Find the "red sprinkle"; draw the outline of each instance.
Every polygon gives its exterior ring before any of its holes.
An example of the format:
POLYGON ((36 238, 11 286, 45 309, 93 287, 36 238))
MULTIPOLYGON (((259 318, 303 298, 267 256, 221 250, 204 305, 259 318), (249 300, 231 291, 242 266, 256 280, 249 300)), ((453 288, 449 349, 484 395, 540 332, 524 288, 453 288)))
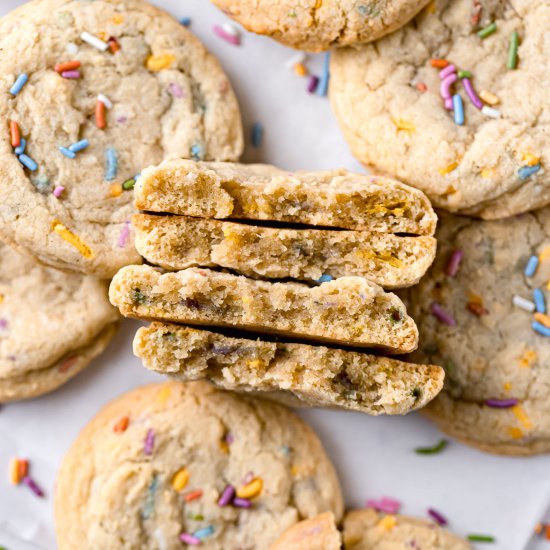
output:
POLYGON ((489 312, 482 304, 475 302, 468 302, 466 306, 467 309, 473 314, 479 317, 489 314, 489 312))
POLYGON ((58 64, 54 67, 54 70, 60 74, 67 71, 71 71, 79 69, 81 65, 81 62, 77 60, 67 62, 58 64))
POLYGON ((431 66, 437 68, 442 69, 448 66, 449 62, 445 59, 437 58, 432 58, 430 61, 431 66))
POLYGON ((29 469, 29 463, 27 459, 18 459, 18 475, 20 479, 27 477, 29 469))
POLYGON ((129 424, 129 416, 125 416, 120 418, 114 426, 113 429, 114 432, 119 433, 125 432, 129 424))
POLYGON ((21 144, 21 139, 20 130, 17 122, 12 120, 11 122, 10 120, 10 129, 11 143, 12 147, 17 147, 21 144))
POLYGON ((116 37, 109 37, 107 43, 111 52, 114 54, 115 53, 121 49, 121 47, 118 41, 117 41, 116 37))
POLYGON ((68 358, 59 366, 58 371, 62 373, 66 372, 75 364, 78 359, 78 356, 73 356, 68 358))
POLYGON ((426 84, 422 82, 420 82, 416 84, 416 89, 421 92, 423 93, 427 91, 427 89, 428 89, 426 84))
POLYGON ((195 490, 188 493, 183 497, 186 502, 190 502, 199 498, 203 496, 203 491, 199 489, 200 490, 195 490))

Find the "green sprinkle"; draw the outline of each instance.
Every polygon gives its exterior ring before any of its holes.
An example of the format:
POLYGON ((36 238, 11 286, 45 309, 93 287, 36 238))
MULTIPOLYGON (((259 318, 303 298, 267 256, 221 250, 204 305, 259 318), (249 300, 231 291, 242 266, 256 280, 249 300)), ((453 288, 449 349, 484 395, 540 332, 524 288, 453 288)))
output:
POLYGON ((512 70, 516 69, 517 65, 517 55, 519 43, 519 35, 517 31, 514 31, 512 34, 508 54, 507 67, 512 70))
POLYGON ((467 78, 472 78, 472 74, 470 71, 460 70, 458 72, 458 76, 460 79, 467 78))
POLYGON ((135 183, 135 179, 133 178, 127 180, 122 184, 122 188, 125 190, 130 190, 134 188, 135 183))
POLYGON ((188 514, 188 519, 195 521, 204 521, 204 516, 201 514, 188 514))
POLYGON ((481 39, 485 39, 486 38, 495 32, 496 32, 497 28, 497 24, 493 22, 477 32, 477 34, 481 39))
POLYGON ((134 303, 140 304, 144 304, 146 302, 147 298, 145 294, 143 294, 139 288, 136 288, 132 290, 131 298, 134 303))
POLYGON ((424 447, 416 448, 415 451, 418 454, 437 454, 443 451, 446 447, 448 443, 448 441, 444 439, 440 440, 435 446, 431 447, 424 447))
POLYGON ((493 536, 480 534, 471 534, 467 536, 467 540, 474 542, 486 542, 490 543, 495 542, 495 538, 493 536))

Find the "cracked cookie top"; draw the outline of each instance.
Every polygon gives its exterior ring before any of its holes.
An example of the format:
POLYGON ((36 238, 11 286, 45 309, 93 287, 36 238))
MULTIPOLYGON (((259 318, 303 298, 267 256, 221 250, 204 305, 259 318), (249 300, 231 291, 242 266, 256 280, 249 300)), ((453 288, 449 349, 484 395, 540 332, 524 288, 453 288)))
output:
POLYGON ((207 383, 173 383, 144 386, 124 395, 105 407, 80 435, 65 458, 59 475, 56 497, 56 513, 58 542, 60 550, 76 548, 162 549, 169 550, 200 543, 207 550, 231 550, 269 547, 286 528, 300 520, 331 510, 339 521, 342 515, 342 499, 335 473, 319 441, 310 429, 291 412, 282 406, 217 390, 207 383))
POLYGON ((133 184, 143 168, 171 157, 226 160, 237 159, 243 146, 239 110, 230 83, 217 62, 191 33, 170 16, 140 0, 97 0, 91 3, 73 0, 33 0, 0 21, 0 114, 6 125, 0 140, 0 176, 3 192, 0 210, 0 232, 3 238, 55 267, 109 278, 122 266, 140 261, 134 248, 129 221, 132 212, 133 184))
POLYGON ((550 4, 545 0, 439 0, 430 5, 408 25, 374 44, 357 49, 340 49, 332 55, 330 96, 337 117, 355 156, 377 171, 391 175, 426 192, 435 204, 450 211, 476 215, 488 219, 502 218, 544 206, 550 202, 550 182, 547 167, 550 161, 549 113, 546 89, 549 82, 548 62, 550 46, 547 36, 550 23, 550 4))
POLYGON ((238 0, 213 0, 219 7, 249 30, 256 33, 270 36, 282 43, 295 48, 314 52, 328 49, 332 46, 342 46, 373 41, 397 29, 406 23, 426 5, 429 0, 377 0, 373 1, 341 0, 238 0))

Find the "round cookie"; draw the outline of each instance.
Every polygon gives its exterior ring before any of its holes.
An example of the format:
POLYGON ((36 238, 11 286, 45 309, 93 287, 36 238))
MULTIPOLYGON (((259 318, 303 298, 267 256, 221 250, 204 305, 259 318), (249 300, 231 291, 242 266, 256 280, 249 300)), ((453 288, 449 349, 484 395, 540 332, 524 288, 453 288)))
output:
POLYGON ((239 0, 212 0, 228 15, 232 17, 250 31, 269 36, 288 46, 299 49, 315 52, 325 50, 333 46, 342 46, 373 41, 397 29, 406 23, 426 5, 429 0, 384 0, 375 2, 350 0, 276 0, 239 0))
POLYGON ((60 550, 79 548, 158 549, 175 550, 198 541, 205 550, 233 550, 249 548, 268 548, 286 528, 302 519, 330 510, 341 519, 343 506, 339 485, 333 468, 315 434, 287 408, 268 402, 220 391, 205 382, 157 384, 141 387, 120 397, 105 407, 85 428, 65 457, 58 477, 55 504, 57 535, 60 550))
POLYGON ((141 169, 170 157, 226 160, 237 159, 242 149, 242 132, 238 105, 228 80, 217 62, 185 27, 170 16, 140 0, 33 0, 0 20, 0 114, 6 125, 0 136, 0 179, 3 189, 0 210, 0 235, 8 242, 33 254, 41 261, 53 267, 109 278, 122 266, 141 261, 134 247, 129 220, 133 211, 131 189, 141 169), (17 135, 26 142, 24 156, 16 154, 17 135), (17 123, 12 136, 10 123, 17 123), (65 68, 57 65, 76 61, 65 68))
POLYGON ((476 215, 486 219, 502 218, 546 205, 550 202, 550 137, 548 131, 550 116, 546 90, 550 84, 548 65, 550 46, 547 35, 550 24, 550 4, 545 0, 519 0, 512 5, 502 0, 439 0, 429 6, 407 26, 376 43, 357 49, 338 50, 332 55, 330 96, 337 118, 355 156, 376 171, 390 174, 426 192, 435 204, 450 211, 476 215), (446 110, 440 90, 442 85, 444 95, 457 95, 464 108, 464 124, 455 123, 454 113, 446 110), (440 67, 450 62, 458 71, 471 71, 470 80, 461 80, 465 74, 456 72, 456 82, 447 74, 444 85, 440 77, 440 68, 432 67, 432 62, 440 67), (519 43, 516 57, 510 51, 516 32, 519 43), (470 85, 476 95, 477 108, 466 91, 470 85))
POLYGON ((344 550, 405 550, 417 548, 423 550, 472 550, 471 544, 431 521, 399 515, 383 515, 372 509, 349 511, 344 520, 344 550))
POLYGON ((421 345, 413 358, 418 361, 428 360, 446 368, 445 390, 424 412, 445 432, 469 444, 490 452, 526 455, 550 451, 550 407, 547 396, 550 385, 550 348, 548 338, 533 329, 532 322, 538 322, 537 329, 550 335, 550 317, 525 310, 513 304, 514 296, 533 302, 533 291, 538 288, 543 299, 549 298, 548 283, 550 276, 550 207, 502 221, 482 221, 450 215, 442 216, 437 234, 438 250, 435 262, 429 272, 415 289, 408 292, 406 299, 410 313, 418 324, 421 345), (525 269, 532 256, 538 264, 533 276, 526 276, 525 269))
POLYGON ((118 314, 108 301, 106 283, 92 277, 67 273, 40 265, 30 257, 24 256, 7 245, 0 243, 0 402, 29 398, 51 391, 71 378, 88 365, 91 360, 102 352, 115 332, 118 314))

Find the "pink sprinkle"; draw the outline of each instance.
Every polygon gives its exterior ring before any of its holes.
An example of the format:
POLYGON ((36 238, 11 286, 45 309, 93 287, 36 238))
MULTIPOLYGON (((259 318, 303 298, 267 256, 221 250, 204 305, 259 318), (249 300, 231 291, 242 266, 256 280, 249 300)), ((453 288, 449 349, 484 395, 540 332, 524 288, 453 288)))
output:
POLYGON ((430 311, 434 317, 436 317, 440 322, 449 326, 456 326, 456 321, 453 316, 442 308, 440 304, 436 302, 432 302, 430 306, 430 311))
POLYGON ((390 514, 394 514, 398 512, 401 506, 401 502, 395 499, 387 497, 383 497, 379 500, 369 499, 366 503, 367 507, 373 508, 377 511, 390 514))
POLYGON ((65 71, 61 73, 61 76, 66 79, 79 79, 81 75, 79 70, 70 70, 69 71, 65 71))
POLYGON ((120 116, 116 118, 116 122, 120 124, 122 124, 126 122, 127 121, 127 117, 125 116, 120 116))
POLYGON ((229 431, 225 436, 225 442, 229 445, 231 445, 234 441, 234 437, 229 431))
POLYGON ((439 76, 442 80, 449 76, 451 74, 455 73, 456 71, 456 67, 452 64, 450 64, 439 72, 439 76))
POLYGON ((450 89, 453 84, 457 81, 458 77, 455 72, 444 79, 441 83, 440 88, 440 92, 441 96, 445 99, 451 98, 452 95, 450 89))
POLYGON ((174 83, 169 84, 169 89, 172 95, 177 98, 182 98, 184 95, 182 88, 178 85, 174 83))
POLYGON ((450 111, 453 110, 453 103, 452 98, 446 98, 444 101, 444 105, 446 109, 450 111))
POLYGON ((457 248, 452 254, 446 266, 445 271, 446 275, 450 277, 455 277, 458 271, 461 261, 463 257, 463 251, 457 248))
POLYGON ((123 248, 126 246, 130 233, 130 222, 126 221, 119 235, 118 242, 118 244, 119 248, 123 248))
POLYGON ((57 198, 59 198, 65 189, 63 186, 56 186, 54 190, 53 191, 53 195, 57 198))
POLYGON ((242 482, 243 485, 246 485, 251 482, 254 478, 254 473, 251 471, 249 471, 243 479, 242 482))
POLYGON ((44 492, 42 490, 30 476, 26 476, 22 479, 22 483, 28 487, 35 495, 39 497, 43 497, 44 496, 44 492))
POLYGON ((478 109, 482 109, 483 105, 482 101, 477 95, 469 78, 463 78, 462 81, 467 94, 470 100, 474 106, 478 109))
POLYGON ((427 511, 428 515, 437 523, 442 526, 444 526, 448 524, 448 522, 446 518, 441 514, 437 511, 435 509, 429 508, 427 511))
POLYGON ((241 44, 240 37, 232 35, 226 32, 222 27, 218 25, 213 25, 213 31, 216 35, 233 45, 239 46, 241 44))
POLYGON ((181 533, 179 537, 181 541, 189 545, 191 545, 195 546, 200 545, 201 541, 200 539, 188 533, 183 532, 185 533, 181 533))
POLYGON ((155 440, 155 433, 153 429, 149 429, 147 432, 144 443, 144 453, 147 455, 151 455, 153 451, 155 440))
POLYGON ((0 319, 0 329, 4 330, 5 329, 6 329, 8 325, 8 321, 5 319, 0 319))
POLYGON ((307 91, 312 94, 316 91, 319 81, 319 77, 315 75, 311 75, 309 79, 307 87, 307 91))

